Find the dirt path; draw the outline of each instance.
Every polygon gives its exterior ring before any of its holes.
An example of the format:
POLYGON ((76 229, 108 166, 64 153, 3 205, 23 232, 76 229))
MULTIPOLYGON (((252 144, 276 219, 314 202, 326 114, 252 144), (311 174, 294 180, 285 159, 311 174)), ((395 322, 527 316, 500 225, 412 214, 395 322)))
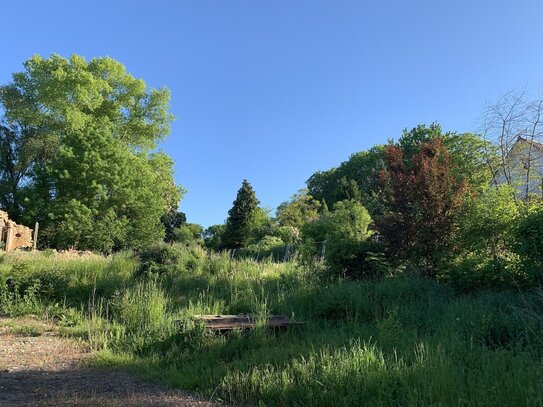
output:
POLYGON ((3 318, 0 322, 0 407, 37 406, 121 406, 125 407, 140 406, 193 406, 208 407, 217 405, 182 392, 167 390, 151 385, 123 372, 97 369, 86 367, 82 362, 92 354, 82 345, 70 340, 56 336, 45 328, 43 333, 38 336, 26 336, 26 332, 8 327, 10 321, 3 318))

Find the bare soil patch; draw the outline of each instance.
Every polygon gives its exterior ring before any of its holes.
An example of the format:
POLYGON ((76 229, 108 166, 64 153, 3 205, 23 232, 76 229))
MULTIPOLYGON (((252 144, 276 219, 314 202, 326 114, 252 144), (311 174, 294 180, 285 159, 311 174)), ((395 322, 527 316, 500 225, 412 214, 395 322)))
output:
POLYGON ((83 344, 58 336, 44 324, 36 321, 24 321, 23 326, 35 325, 40 326, 42 330, 34 329, 31 333, 40 332, 38 336, 25 336, 26 330, 18 329, 22 321, 0 319, 0 407, 37 406, 121 406, 125 407, 140 406, 217 406, 217 404, 203 400, 183 392, 164 389, 144 382, 124 372, 91 368, 83 362, 93 353, 83 344))

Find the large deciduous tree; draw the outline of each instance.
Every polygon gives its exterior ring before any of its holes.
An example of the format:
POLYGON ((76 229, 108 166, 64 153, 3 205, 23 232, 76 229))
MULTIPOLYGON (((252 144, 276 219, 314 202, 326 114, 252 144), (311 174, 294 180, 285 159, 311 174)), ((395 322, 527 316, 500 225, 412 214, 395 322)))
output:
POLYGON ((229 211, 222 243, 224 248, 229 249, 234 249, 242 247, 246 245, 251 236, 251 226, 258 209, 259 202, 252 187, 247 180, 243 180, 242 186, 238 191, 237 195, 232 207, 229 211))
MULTIPOLYGON (((379 175, 384 168, 386 159, 385 146, 377 145, 366 151, 361 151, 353 154, 336 168, 325 171, 319 171, 313 174, 306 182, 310 195, 332 208, 335 202, 354 199, 361 202, 368 210, 373 217, 381 216, 383 209, 380 192, 379 175)), ((468 184, 475 190, 482 190, 490 183, 492 176, 492 169, 496 159, 495 149, 479 135, 467 133, 444 132, 439 124, 435 123, 428 126, 420 125, 410 130, 404 130, 401 137, 396 144, 403 150, 403 159, 409 166, 413 157, 417 154, 423 144, 440 138, 447 149, 456 175, 465 177, 468 184)))
POLYGON ((88 62, 84 58, 75 55, 67 59, 54 55, 49 58, 35 56, 24 63, 24 72, 14 73, 12 82, 0 88, 0 103, 4 112, 0 143, 10 147, 0 161, 0 191, 8 190, 10 194, 4 194, 1 204, 29 225, 36 220, 42 224, 42 243, 59 248, 71 247, 104 251, 132 247, 138 248, 163 238, 164 228, 160 220, 163 215, 177 208, 183 190, 173 180, 173 162, 165 153, 156 150, 157 144, 168 135, 172 116, 168 111, 169 93, 167 89, 150 89, 142 79, 136 79, 118 62, 110 58, 95 58, 88 62))
POLYGON ((472 188, 476 190, 482 190, 486 188, 490 182, 492 177, 492 165, 496 158, 495 152, 490 143, 486 141, 480 135, 469 133, 444 132, 439 124, 433 123, 429 126, 423 125, 419 125, 410 130, 404 130, 397 144, 402 149, 404 162, 408 165, 411 165, 413 159, 427 143, 440 139, 444 147, 447 151, 452 167, 451 171, 458 177, 464 178, 466 182, 472 188))
POLYGON ((362 151, 351 155, 348 160, 341 163, 338 168, 333 168, 327 171, 320 171, 313 174, 307 181, 308 192, 314 199, 326 204, 331 209, 336 202, 344 200, 354 200, 361 201, 371 212, 378 212, 378 205, 375 199, 378 188, 377 180, 379 171, 382 168, 384 159, 384 147, 379 145, 373 147, 367 151, 362 151))
POLYGON ((432 141, 419 143, 418 151, 413 154, 409 163, 405 158, 405 147, 390 144, 386 150, 387 169, 381 173, 381 181, 386 208, 383 215, 375 220, 379 231, 384 237, 392 254, 400 258, 413 260, 422 265, 423 273, 428 275, 433 273, 439 256, 450 243, 454 224, 454 214, 466 189, 466 182, 457 176, 449 153, 445 147, 442 139, 438 137, 432 141))

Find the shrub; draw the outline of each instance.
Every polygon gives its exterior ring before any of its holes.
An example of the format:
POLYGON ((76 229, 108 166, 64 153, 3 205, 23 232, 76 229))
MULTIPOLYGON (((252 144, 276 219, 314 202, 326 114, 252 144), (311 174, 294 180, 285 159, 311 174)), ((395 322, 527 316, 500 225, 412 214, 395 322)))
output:
POLYGON ((383 245, 369 240, 359 242, 352 240, 345 239, 344 241, 333 241, 328 245, 326 255, 326 262, 335 274, 342 274, 346 277, 357 279, 380 278, 391 268, 386 259, 383 245))
POLYGON ((516 225, 520 217, 521 203, 517 203, 514 198, 514 191, 512 187, 505 185, 498 187, 490 187, 478 195, 467 195, 461 211, 457 214, 456 221, 458 229, 455 239, 456 250, 443 257, 439 269, 439 276, 442 281, 446 281, 458 289, 463 291, 482 288, 516 288, 527 283, 526 275, 520 267, 519 257, 514 251, 518 237, 515 235, 516 225))
POLYGON ((443 260, 443 264, 440 266, 441 272, 439 276, 440 281, 445 282, 450 285, 456 290, 460 292, 465 292, 482 289, 500 289, 523 288, 530 284, 526 274, 520 266, 521 266, 518 256, 512 254, 495 257, 483 252, 468 252, 455 256, 451 256, 443 260))
POLYGON ((543 205, 538 205, 530 210, 525 217, 522 218, 515 229, 515 243, 516 241, 515 251, 522 257, 525 269, 533 281, 539 283, 543 283, 543 205))
POLYGON ((334 211, 328 216, 326 238, 325 261, 334 275, 343 275, 350 278, 357 278, 380 277, 384 271, 381 266, 384 259, 382 255, 383 251, 381 246, 368 240, 371 234, 368 228, 371 222, 371 218, 368 212, 358 201, 340 201, 334 205, 334 211))
POLYGON ((38 314, 43 310, 43 306, 39 298, 39 293, 42 287, 39 278, 27 283, 23 290, 16 282, 14 286, 12 286, 6 282, 1 281, 0 288, 0 314, 4 314, 10 316, 16 316, 28 314, 38 314))
POLYGON ((140 260, 140 273, 152 273, 163 274, 174 270, 179 265, 182 255, 182 249, 178 246, 162 243, 154 246, 151 246, 141 251, 138 256, 140 260))

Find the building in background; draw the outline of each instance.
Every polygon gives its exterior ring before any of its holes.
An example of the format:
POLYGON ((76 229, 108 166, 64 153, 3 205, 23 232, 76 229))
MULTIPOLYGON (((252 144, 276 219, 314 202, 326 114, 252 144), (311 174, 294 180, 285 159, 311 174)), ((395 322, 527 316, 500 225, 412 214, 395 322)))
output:
POLYGON ((492 184, 497 185, 509 184, 515 189, 515 193, 518 198, 525 199, 536 196, 542 198, 543 196, 543 144, 519 136, 502 161, 502 164, 493 179, 492 184))

